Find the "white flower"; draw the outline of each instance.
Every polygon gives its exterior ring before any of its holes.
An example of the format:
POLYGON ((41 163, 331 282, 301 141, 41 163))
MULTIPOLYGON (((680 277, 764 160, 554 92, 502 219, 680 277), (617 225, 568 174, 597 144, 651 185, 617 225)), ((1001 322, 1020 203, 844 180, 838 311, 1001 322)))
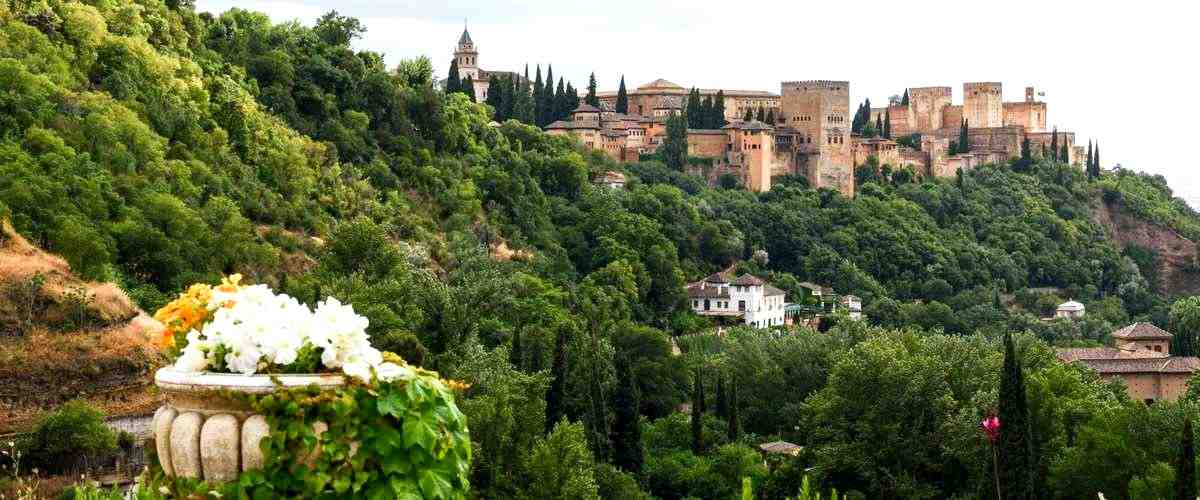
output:
POLYGON ((389 362, 380 363, 376 368, 376 375, 380 381, 386 382, 390 382, 401 379, 406 380, 411 378, 415 375, 412 369, 406 366, 402 366, 389 362))
POLYGON ((210 365, 206 353, 194 344, 190 343, 183 349, 180 357, 176 361, 174 365, 175 369, 184 372, 200 372, 205 370, 210 365))

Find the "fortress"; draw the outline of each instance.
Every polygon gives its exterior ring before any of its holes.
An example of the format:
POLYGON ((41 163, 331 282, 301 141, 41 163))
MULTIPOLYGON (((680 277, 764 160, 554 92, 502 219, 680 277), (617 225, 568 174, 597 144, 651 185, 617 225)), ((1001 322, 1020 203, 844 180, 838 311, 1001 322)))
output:
MULTIPOLYGON (((893 99, 889 106, 869 110, 872 123, 887 123, 888 137, 864 137, 853 133, 848 80, 782 81, 779 95, 764 91, 729 89, 698 89, 702 98, 722 99, 727 124, 720 130, 688 129, 688 156, 703 161, 688 168, 714 184, 721 175, 732 174, 749 190, 770 191, 772 177, 791 174, 805 177, 811 187, 834 189, 849 197, 855 193, 855 168, 865 164, 890 166, 892 170, 909 169, 917 176, 952 177, 959 171, 990 163, 1002 163, 1020 155, 1023 141, 1029 140, 1031 153, 1039 156, 1053 145, 1066 150, 1068 163, 1081 164, 1084 154, 1071 131, 1047 131, 1047 103, 1038 100, 1033 87, 1026 87, 1022 102, 1004 102, 1001 82, 964 82, 961 104, 954 104, 952 87, 921 87, 905 89, 906 99, 893 99), (964 122, 968 125, 966 152, 954 152, 964 122), (765 111, 770 123, 743 119, 749 112, 765 111)), ((660 78, 627 92, 627 113, 615 112, 617 91, 597 92, 600 107, 581 104, 569 119, 548 124, 546 133, 577 136, 586 147, 600 149, 618 161, 637 161, 641 155, 655 152, 665 137, 667 117, 682 113, 690 89, 660 78)), ((489 72, 477 68, 477 52, 465 28, 455 53, 461 78, 471 76, 478 101, 486 100, 489 72)))

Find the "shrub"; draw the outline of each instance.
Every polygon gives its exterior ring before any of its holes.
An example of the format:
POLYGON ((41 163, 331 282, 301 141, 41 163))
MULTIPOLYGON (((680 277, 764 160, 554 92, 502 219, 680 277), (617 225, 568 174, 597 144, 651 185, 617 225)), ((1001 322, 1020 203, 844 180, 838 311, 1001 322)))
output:
POLYGON ((25 443, 25 453, 29 458, 30 466, 53 472, 60 471, 76 457, 100 454, 114 451, 118 445, 115 433, 104 424, 102 412, 82 401, 75 400, 67 403, 55 411, 42 416, 25 443))

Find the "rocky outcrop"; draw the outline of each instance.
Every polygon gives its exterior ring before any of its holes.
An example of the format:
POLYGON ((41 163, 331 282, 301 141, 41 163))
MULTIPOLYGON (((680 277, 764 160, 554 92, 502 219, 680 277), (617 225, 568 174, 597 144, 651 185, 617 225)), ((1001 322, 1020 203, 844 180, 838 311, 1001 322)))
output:
POLYGON ((1197 244, 1164 225, 1142 219, 1125 209, 1120 202, 1112 203, 1101 201, 1092 213, 1095 221, 1103 226, 1116 244, 1123 249, 1131 245, 1135 245, 1151 251, 1155 254, 1158 278, 1156 285, 1159 293, 1169 296, 1192 295, 1200 294, 1200 275, 1197 257, 1197 244))

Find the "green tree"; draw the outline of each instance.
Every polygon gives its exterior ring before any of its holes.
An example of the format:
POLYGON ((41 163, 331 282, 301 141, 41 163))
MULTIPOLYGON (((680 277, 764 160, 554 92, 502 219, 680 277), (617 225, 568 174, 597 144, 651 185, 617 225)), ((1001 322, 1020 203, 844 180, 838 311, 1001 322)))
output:
POLYGON ((682 171, 687 163, 688 150, 687 137, 687 118, 679 115, 672 115, 666 119, 666 136, 659 148, 660 153, 667 167, 677 171, 682 171))
POLYGON ((734 442, 738 440, 740 436, 741 429, 739 413, 738 391, 736 382, 731 380, 729 391, 727 432, 729 441, 734 442))
POLYGON ((742 118, 744 122, 748 122, 753 120, 754 118, 753 108, 747 107, 747 108, 742 118))
POLYGON ((909 98, 909 93, 908 89, 905 89, 901 101, 901 105, 908 106, 910 101, 909 98))
POLYGON ((82 401, 76 400, 67 403, 56 410, 40 417, 32 432, 28 436, 23 446, 28 461, 21 466, 39 467, 43 470, 57 473, 80 456, 93 455, 116 450, 116 437, 113 431, 105 425, 102 412, 82 401))
POLYGON ((615 112, 624 114, 628 112, 628 99, 624 77, 622 74, 619 85, 616 98, 615 108, 615 112))
POLYGON ((728 400, 724 382, 724 377, 721 373, 716 378, 715 397, 714 401, 715 405, 714 412, 716 416, 726 419, 728 418, 728 400))
POLYGON ((1049 147, 1050 158, 1054 161, 1058 162, 1063 160, 1059 156, 1059 143, 1058 136, 1057 127, 1053 128, 1051 141, 1049 147))
POLYGON ((763 107, 759 107, 756 114, 755 119, 761 122, 765 122, 767 120, 765 112, 765 110, 763 107))
POLYGON ((587 93, 584 102, 592 106, 599 107, 600 103, 597 94, 597 85, 594 73, 589 74, 589 81, 587 89, 587 93))
POLYGON ((1197 498, 1196 475, 1195 438, 1193 427, 1192 418, 1186 417, 1183 423, 1180 439, 1180 443, 1174 469, 1175 475, 1175 500, 1193 500, 1197 498))
POLYGON ((641 474, 644 457, 643 452, 639 414, 639 397, 637 384, 630 360, 621 355, 616 361, 617 371, 617 389, 614 395, 614 409, 615 419, 613 429, 613 464, 620 468, 637 476, 641 474))
POLYGON ((1066 163, 1070 162, 1069 146, 1064 142, 1060 147, 1059 156, 1061 162, 1066 163))
POLYGON ((728 123, 725 118, 726 114, 725 105, 725 98, 722 90, 718 90, 714 101, 713 112, 713 117, 712 128, 720 129, 728 123))
POLYGON ((526 468, 529 472, 530 481, 526 488, 526 498, 562 500, 588 499, 599 500, 598 487, 594 473, 596 464, 588 449, 584 428, 580 423, 561 422, 547 436, 535 445, 528 456, 526 468))
POLYGON ((1174 334, 1171 351, 1173 355, 1184 356, 1195 356, 1197 352, 1198 337, 1200 337, 1200 296, 1193 296, 1180 299, 1171 305, 1168 319, 1170 331, 1174 334))
POLYGON ((704 402, 704 397, 701 370, 697 367, 694 371, 693 388, 691 402, 691 414, 690 421, 692 436, 692 452, 697 455, 703 454, 706 448, 703 430, 704 402))
POLYGON ((451 62, 445 85, 445 92, 448 94, 462 91, 462 85, 460 79, 457 58, 453 58, 451 62))
POLYGON ((467 77, 462 80, 461 84, 463 93, 472 101, 470 102, 476 102, 476 98, 475 89, 472 78, 469 74, 467 77))
POLYGON ((968 121, 964 118, 961 124, 959 136, 955 153, 966 153, 970 152, 970 147, 968 127, 969 127, 968 121))
POLYGON ((545 427, 548 434, 565 416, 564 405, 567 371, 566 335, 565 331, 560 330, 556 336, 554 350, 551 373, 551 381, 546 394, 546 412, 545 427))
POLYGON ((1029 499, 1036 498, 1037 491, 1036 478, 1039 465, 1034 454, 1027 397, 1022 370, 1016 354, 1011 335, 1006 333, 1004 339, 1004 363, 1000 381, 1000 388, 998 404, 998 415, 1001 425, 999 440, 996 445, 998 449, 998 469, 1004 497, 1010 499, 1029 499))

